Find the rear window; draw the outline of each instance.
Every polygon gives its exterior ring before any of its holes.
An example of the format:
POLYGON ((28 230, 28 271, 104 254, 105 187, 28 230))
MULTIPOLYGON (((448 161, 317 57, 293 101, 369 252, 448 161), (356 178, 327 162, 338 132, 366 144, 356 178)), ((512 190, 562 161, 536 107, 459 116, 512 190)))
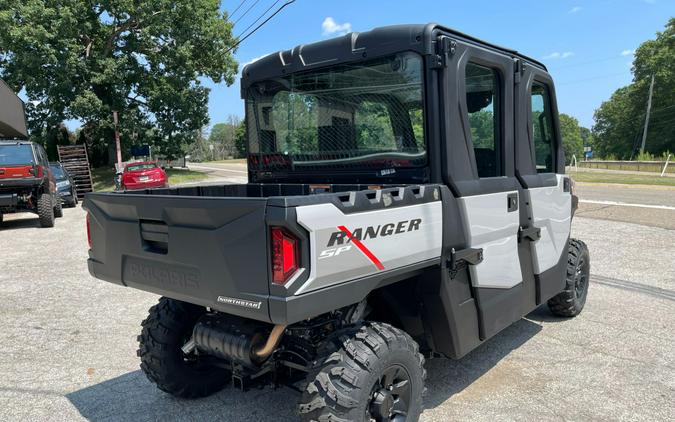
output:
POLYGON ((247 115, 249 127, 249 169, 268 171, 285 170, 362 169, 366 168, 383 169, 421 167, 426 165, 426 150, 424 128, 423 85, 422 58, 414 53, 404 53, 396 55, 352 64, 342 64, 320 70, 305 72, 260 82, 247 91, 247 115))
POLYGON ((30 165, 35 164, 31 145, 27 144, 15 144, 11 145, 0 145, 0 166, 17 165, 30 165))
POLYGON ((144 164, 138 164, 130 165, 126 167, 126 171, 131 172, 145 170, 156 168, 156 164, 146 163, 144 164))

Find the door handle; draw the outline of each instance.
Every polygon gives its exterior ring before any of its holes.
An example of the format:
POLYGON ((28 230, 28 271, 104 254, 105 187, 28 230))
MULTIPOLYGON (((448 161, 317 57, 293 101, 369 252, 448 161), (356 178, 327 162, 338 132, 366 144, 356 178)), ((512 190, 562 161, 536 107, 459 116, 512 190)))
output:
POLYGON ((507 195, 507 212, 511 212, 519 210, 518 209, 518 193, 512 193, 507 195))

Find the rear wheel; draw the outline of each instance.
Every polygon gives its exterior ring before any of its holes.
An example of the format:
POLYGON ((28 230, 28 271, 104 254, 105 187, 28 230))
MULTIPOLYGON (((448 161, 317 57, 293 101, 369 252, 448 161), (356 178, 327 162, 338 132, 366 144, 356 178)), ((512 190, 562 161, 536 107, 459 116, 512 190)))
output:
POLYGON ((193 328, 197 321, 205 312, 205 308, 173 299, 162 297, 157 305, 150 308, 148 318, 142 322, 142 333, 138 336, 139 346, 138 355, 141 359, 140 367, 149 379, 161 390, 178 397, 187 398, 205 397, 220 390, 231 380, 229 371, 200 361, 198 357, 193 355, 187 357, 180 348, 191 338, 193 328))
POLYGON ((558 316, 569 317, 573 317, 579 314, 583 310, 586 300, 589 286, 590 258, 587 246, 584 242, 576 239, 570 239, 568 247, 568 263, 566 273, 566 285, 563 291, 549 300, 548 305, 552 313, 558 316))
POLYGON ((303 394, 299 408, 302 421, 417 421, 422 410, 422 397, 426 375, 423 356, 419 352, 418 344, 406 333, 387 324, 371 322, 343 332, 330 340, 334 344, 333 351, 324 355, 322 366, 308 375, 308 384, 303 394))
POLYGON ((39 196, 37 203, 37 210, 41 227, 53 227, 54 225, 55 215, 52 196, 44 193, 39 196))
POLYGON ((57 218, 63 217, 63 207, 62 200, 60 197, 56 197, 55 202, 57 203, 54 207, 54 216, 57 218))

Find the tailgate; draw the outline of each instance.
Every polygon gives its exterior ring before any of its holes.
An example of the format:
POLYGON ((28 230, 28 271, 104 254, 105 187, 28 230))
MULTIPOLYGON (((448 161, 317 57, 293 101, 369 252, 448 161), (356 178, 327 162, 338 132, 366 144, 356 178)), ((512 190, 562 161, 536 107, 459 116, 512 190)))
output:
POLYGON ((83 206, 89 212, 91 241, 88 264, 90 273, 97 278, 254 319, 269 321, 268 303, 269 291, 268 283, 267 232, 265 222, 266 198, 221 198, 100 193, 87 194, 83 206))

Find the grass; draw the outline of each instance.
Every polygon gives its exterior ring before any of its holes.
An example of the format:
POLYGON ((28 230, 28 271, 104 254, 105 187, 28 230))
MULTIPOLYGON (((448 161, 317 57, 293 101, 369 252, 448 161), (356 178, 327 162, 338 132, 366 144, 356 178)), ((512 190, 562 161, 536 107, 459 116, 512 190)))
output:
MULTIPOLYGON (((94 191, 101 192, 110 191, 114 190, 114 168, 102 167, 104 168, 95 168, 91 170, 94 188, 94 191)), ((208 177, 206 174, 199 172, 183 169, 165 169, 166 172, 169 178, 169 184, 174 185, 191 182, 196 182, 204 180, 208 177)))
POLYGON ((620 184, 636 184, 647 185, 670 186, 675 186, 675 178, 671 177, 664 177, 644 175, 622 174, 599 172, 575 172, 573 171, 568 174, 576 181, 581 182, 599 183, 620 184))

